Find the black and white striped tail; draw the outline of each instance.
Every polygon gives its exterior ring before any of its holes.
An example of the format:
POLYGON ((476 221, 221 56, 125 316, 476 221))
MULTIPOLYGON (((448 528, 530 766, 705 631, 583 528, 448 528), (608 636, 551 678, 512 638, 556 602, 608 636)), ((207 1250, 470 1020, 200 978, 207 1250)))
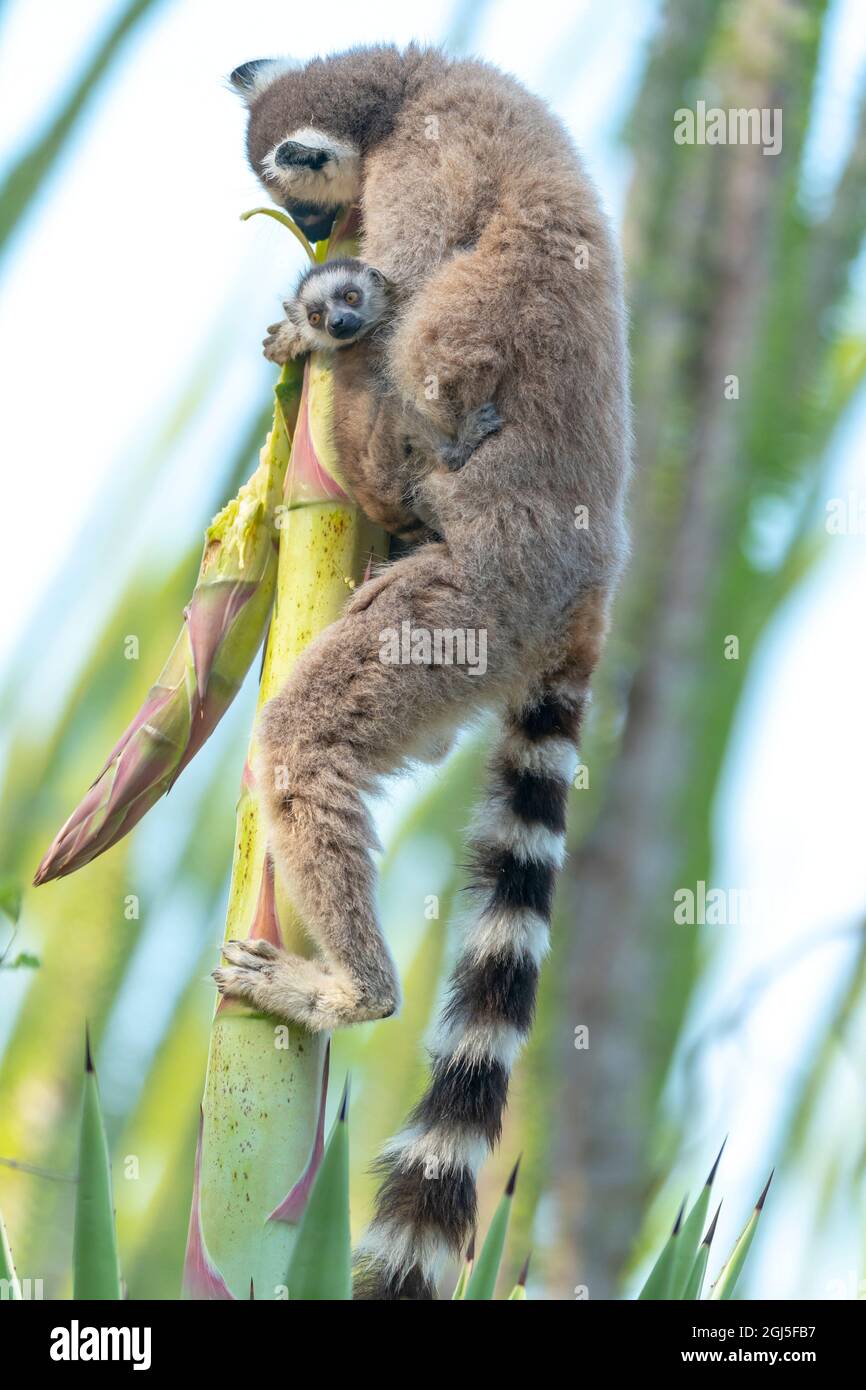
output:
POLYGON ((532 702, 511 709, 491 762, 489 791, 472 830, 475 906, 452 977, 431 1056, 431 1083, 400 1134, 386 1148, 378 1163, 383 1176, 373 1219, 357 1254, 356 1299, 425 1299, 434 1297, 437 1268, 443 1253, 459 1254, 476 1224, 476 1174, 483 1159, 499 1138, 511 1070, 532 1023, 540 964, 548 948, 549 925, 556 873, 564 858, 567 797, 576 766, 576 748, 586 689, 557 682, 532 702))

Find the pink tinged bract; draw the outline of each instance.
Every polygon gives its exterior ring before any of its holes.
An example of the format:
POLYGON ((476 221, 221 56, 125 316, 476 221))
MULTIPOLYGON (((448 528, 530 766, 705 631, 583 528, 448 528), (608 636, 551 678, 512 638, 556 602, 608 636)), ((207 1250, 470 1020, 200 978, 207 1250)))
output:
MULTIPOLYGON (((263 939, 282 949, 283 940, 280 928, 276 902, 274 878, 274 864, 270 853, 266 853, 262 870, 262 875, 255 912, 246 939, 263 939)), ((239 1008, 246 1010, 247 1005, 241 1005, 229 995, 219 997, 216 1009, 216 1014, 235 1011, 239 1008)))
POLYGON ((108 762, 79 805, 59 831, 43 859, 33 881, 37 885, 65 875, 89 862, 128 832, 166 791, 177 765, 180 750, 176 741, 156 721, 166 710, 177 692, 154 686, 144 705, 119 741, 108 762))
POLYGON ((258 582, 225 579, 197 587, 186 611, 199 703, 204 704, 216 656, 239 613, 258 589, 258 582))
POLYGON ((285 485, 285 495, 289 504, 306 503, 317 501, 348 501, 347 495, 321 463, 311 432, 309 413, 309 362, 304 374, 299 413, 285 485))
POLYGON ((248 939, 264 939, 280 949, 283 945, 276 903, 274 875, 274 861, 269 851, 265 856, 259 893, 255 914, 248 933, 248 939))
MULTIPOLYGON (((245 671, 222 672, 219 661, 235 634, 235 628, 251 599, 258 593, 260 580, 217 580, 197 586, 185 615, 185 626, 159 680, 113 749, 98 778, 53 841, 33 879, 36 885, 68 874, 83 866, 122 838, 167 791, 214 730, 236 694, 245 671)), ((260 643, 261 632, 253 634, 254 647, 260 643)))
POLYGON ((325 1116, 329 1076, 330 1040, 326 1048, 324 1060, 319 1110, 313 1147, 309 1161, 302 1175, 279 1205, 273 1211, 268 1219, 297 1225, 302 1218, 311 1189, 323 1157, 325 1136, 325 1116))
POLYGON ((194 1171, 194 1183, 183 1277, 183 1296, 188 1299, 202 1301, 225 1300, 234 1301, 233 1296, 208 1253, 201 1225, 200 1191, 203 1132, 203 1115, 200 1116, 194 1171))

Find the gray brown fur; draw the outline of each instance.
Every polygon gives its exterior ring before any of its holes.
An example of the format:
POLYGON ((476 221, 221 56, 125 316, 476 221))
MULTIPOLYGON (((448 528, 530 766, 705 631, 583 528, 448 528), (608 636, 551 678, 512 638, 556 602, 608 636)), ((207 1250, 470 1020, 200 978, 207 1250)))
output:
MULTIPOLYGON (((259 172, 280 142, 307 127, 358 151, 364 258, 387 276, 394 293, 393 327, 382 345, 382 377, 364 381, 364 344, 357 346, 359 415, 368 423, 380 378, 407 417, 454 441, 471 413, 491 402, 503 423, 455 470, 434 453, 420 455, 409 508, 437 536, 362 586, 339 621, 308 648, 282 694, 263 711, 258 775, 270 810, 274 853, 321 954, 313 963, 238 947, 219 984, 268 1012, 322 1029, 385 1015, 397 1005, 397 979, 375 917, 372 827, 362 797, 434 735, 462 724, 479 708, 500 708, 504 722, 474 836, 478 897, 433 1055, 432 1086, 383 1160, 387 1174, 361 1256, 361 1296, 393 1298, 429 1295, 442 1249, 459 1250, 474 1221, 474 1175, 485 1149, 498 1135, 510 1067, 530 1022, 537 969, 544 951, 554 876, 564 849, 563 811, 590 676, 605 637, 610 598, 625 556, 624 498, 629 468, 629 417, 623 301, 617 252, 597 197, 564 131, 539 100, 490 67, 412 48, 359 50, 278 75, 251 103, 248 153, 259 172), (380 634, 408 619, 417 628, 486 630, 488 658, 484 676, 458 665, 383 665, 380 634), (575 508, 588 508, 588 527, 575 525, 575 508)), ((376 446, 366 460, 365 490, 376 493, 376 446)), ((268 189, 291 204, 291 186, 268 189)))

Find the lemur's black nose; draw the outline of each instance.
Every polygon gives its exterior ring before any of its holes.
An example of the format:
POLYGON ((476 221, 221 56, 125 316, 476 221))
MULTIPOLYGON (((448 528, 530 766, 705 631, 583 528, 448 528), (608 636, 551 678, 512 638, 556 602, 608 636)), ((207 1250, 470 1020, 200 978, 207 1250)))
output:
POLYGON ((327 319, 327 330, 330 335, 338 339, 344 339, 354 336, 363 324, 360 316, 348 310, 342 310, 330 314, 327 319))
POLYGON ((275 163, 282 168, 304 168, 314 171, 321 169, 330 159, 330 155, 326 150, 313 148, 296 142, 287 140, 278 146, 274 153, 275 163))

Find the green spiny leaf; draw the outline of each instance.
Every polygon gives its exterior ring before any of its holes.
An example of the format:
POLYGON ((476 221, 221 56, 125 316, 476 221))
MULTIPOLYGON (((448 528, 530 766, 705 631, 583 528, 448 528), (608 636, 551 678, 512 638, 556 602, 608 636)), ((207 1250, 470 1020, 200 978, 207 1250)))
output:
POLYGON ((712 1188, 725 1145, 726 1139, 721 1147, 704 1186, 684 1222, 675 1247, 669 1297, 672 1301, 686 1298, 685 1290, 697 1258, 707 1216, 712 1188))
POLYGON ((451 1301, 457 1301, 465 1299, 467 1286, 472 1272, 475 1258, 475 1248, 476 1234, 474 1230, 466 1252, 465 1260, 462 1268, 451 1301))
POLYGON ((504 1193, 494 1214, 483 1245, 469 1279, 464 1297, 468 1301, 492 1300, 499 1271, 511 1211, 519 1164, 519 1159, 510 1176, 504 1193))
POLYGON ((3 1219, 0 1213, 0 1299, 18 1302, 21 1298, 21 1290, 16 1274, 12 1255, 3 1219))
POLYGON ((86 1064, 76 1197, 73 1259, 75 1300, 121 1300, 121 1294, 111 1182, 110 1161, 88 1036, 86 1043, 86 1064))
POLYGON ((300 1301, 351 1301, 351 1243, 349 1209, 349 1149, 347 1120, 348 1082, 338 1116, 331 1132, 307 1204, 290 1260, 287 1283, 290 1299, 300 1301))
POLYGON ((709 1298, 715 1301, 732 1299, 740 1275, 746 1260, 773 1176, 772 1172, 743 1231, 736 1242, 731 1253, 713 1285, 709 1298))
POLYGON ((526 1285, 530 1260, 528 1255, 518 1277, 518 1281, 508 1297, 508 1301, 525 1301, 527 1298, 526 1285))
POLYGON ((678 1252, 678 1244, 686 1203, 684 1198, 671 1234, 661 1251, 639 1295, 639 1300, 668 1300, 671 1296, 672 1277, 678 1252))
POLYGON ((699 1248, 683 1292, 681 1296, 683 1301, 696 1301, 700 1299, 712 1242, 715 1232, 721 1206, 720 1202, 710 1227, 699 1248))

